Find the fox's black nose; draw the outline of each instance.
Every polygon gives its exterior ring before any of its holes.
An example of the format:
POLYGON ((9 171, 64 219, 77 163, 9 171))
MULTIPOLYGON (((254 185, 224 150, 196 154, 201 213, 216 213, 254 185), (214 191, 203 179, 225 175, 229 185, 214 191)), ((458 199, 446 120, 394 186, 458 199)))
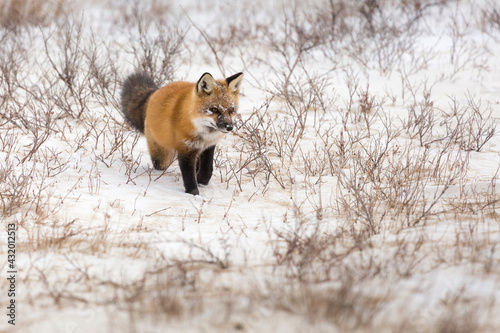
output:
POLYGON ((227 132, 228 131, 232 131, 233 127, 233 125, 231 124, 227 124, 226 127, 227 132))

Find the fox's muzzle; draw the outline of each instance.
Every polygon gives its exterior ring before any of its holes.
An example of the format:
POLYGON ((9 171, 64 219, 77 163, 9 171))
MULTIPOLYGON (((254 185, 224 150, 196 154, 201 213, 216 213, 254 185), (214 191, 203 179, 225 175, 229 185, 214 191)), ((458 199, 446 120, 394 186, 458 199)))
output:
POLYGON ((233 130, 233 124, 231 123, 218 123, 217 126, 218 130, 224 133, 225 133, 229 132, 233 130))
POLYGON ((218 121, 217 122, 217 127, 221 132, 226 133, 232 131, 234 127, 233 124, 232 119, 229 117, 223 117, 225 118, 219 117, 218 121))

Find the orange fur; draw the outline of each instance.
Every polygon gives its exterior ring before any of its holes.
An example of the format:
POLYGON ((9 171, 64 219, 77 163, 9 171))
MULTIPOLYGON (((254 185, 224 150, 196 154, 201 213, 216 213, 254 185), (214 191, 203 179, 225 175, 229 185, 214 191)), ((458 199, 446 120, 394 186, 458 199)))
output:
MULTIPOLYGON (((196 138, 197 132, 194 122, 197 118, 206 117, 210 117, 215 120, 215 114, 207 115, 203 112, 213 105, 220 106, 227 109, 232 105, 238 105, 238 93, 235 94, 227 91, 227 83, 222 80, 217 80, 219 84, 210 95, 196 93, 196 83, 182 82, 173 82, 161 88, 152 94, 149 99, 146 111, 145 128, 145 133, 151 153, 151 146, 159 146, 152 149, 164 149, 164 154, 172 158, 167 158, 166 163, 162 167, 167 168, 172 162, 176 152, 187 154, 193 149, 187 143, 196 138), (226 90, 223 93, 221 86, 226 90)), ((217 133, 218 139, 222 138, 223 133, 217 133)), ((208 145, 213 142, 207 142, 208 145)))
POLYGON ((233 129, 233 122, 237 109, 240 83, 243 77, 242 73, 236 74, 224 80, 215 81, 209 73, 205 73, 197 83, 181 82, 173 82, 159 89, 154 84, 150 76, 146 73, 137 73, 126 79, 122 93, 122 111, 125 117, 133 127, 144 132, 154 167, 158 169, 167 169, 178 154, 186 192, 198 194, 197 183, 206 184, 211 177, 213 168, 213 153, 215 145, 225 134, 233 129))

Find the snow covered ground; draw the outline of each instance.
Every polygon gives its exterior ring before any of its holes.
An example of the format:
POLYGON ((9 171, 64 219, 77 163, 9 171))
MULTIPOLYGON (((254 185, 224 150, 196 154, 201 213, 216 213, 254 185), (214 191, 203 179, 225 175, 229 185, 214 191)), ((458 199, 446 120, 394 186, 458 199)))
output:
POLYGON ((495 332, 500 330, 500 182, 500 4, 495 0, 325 1, 128 1, 60 0, 37 6, 21 0, 0 5, 0 211, 2 215, 0 304, 4 311, 0 332, 202 332, 495 332), (195 196, 185 194, 177 162, 165 172, 152 169, 145 138, 130 129, 119 112, 120 81, 138 68, 150 71, 160 85, 175 80, 196 81, 206 71, 221 79, 240 71, 245 72, 237 128, 217 148, 213 180, 195 196), (10 257, 8 231, 15 224, 15 261, 10 257), (15 327, 10 326, 7 306, 15 300, 15 327), (15 296, 8 296, 12 284, 7 279, 15 271, 15 296))

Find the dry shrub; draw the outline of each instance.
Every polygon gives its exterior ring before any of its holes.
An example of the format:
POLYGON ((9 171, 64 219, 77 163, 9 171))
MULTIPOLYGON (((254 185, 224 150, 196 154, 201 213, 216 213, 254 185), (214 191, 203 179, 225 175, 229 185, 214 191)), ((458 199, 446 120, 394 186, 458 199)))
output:
POLYGON ((32 174, 34 173, 23 169, 23 172, 18 173, 12 161, 7 160, 0 165, 0 211, 2 216, 9 216, 15 213, 18 208, 25 204, 29 203, 32 199, 32 195, 31 191, 32 185, 32 174))
POLYGON ((294 315, 300 315, 305 317, 308 321, 313 323, 320 322, 331 322, 336 326, 346 331, 357 331, 371 327, 374 317, 382 310, 385 301, 386 295, 379 297, 372 295, 367 295, 359 291, 355 284, 355 280, 349 280, 349 276, 346 275, 333 287, 300 283, 291 283, 284 286, 280 285, 281 294, 275 299, 277 300, 276 307, 284 310, 294 315))
POLYGON ((498 38, 498 31, 500 31, 500 7, 497 1, 493 0, 490 0, 487 5, 482 11, 481 20, 480 24, 483 30, 489 34, 494 38, 498 38))
POLYGON ((133 0, 132 1, 127 0, 123 1, 108 1, 117 14, 114 18, 116 20, 115 24, 119 26, 127 25, 136 26, 143 24, 142 20, 146 18, 150 21, 157 21, 162 24, 166 24, 166 19, 171 12, 172 8, 170 1, 156 0, 149 1, 133 0))
MULTIPOLYGON (((333 232, 327 232, 324 228, 323 221, 307 220, 302 219, 295 222, 285 231, 276 231, 277 238, 273 245, 273 250, 277 263, 276 272, 280 287, 270 288, 265 297, 274 300, 276 309, 282 309, 295 315, 303 316, 312 322, 321 322, 330 321, 340 328, 350 330, 369 326, 382 309, 390 294, 390 289, 380 288, 377 293, 365 293, 363 286, 373 283, 382 275, 386 274, 387 264, 374 256, 370 249, 371 245, 368 233, 351 227, 339 228, 333 232)), ((398 262, 402 259, 395 258, 398 262)))
POLYGON ((417 47, 417 40, 421 33, 422 23, 433 7, 442 7, 447 5, 450 1, 432 1, 424 0, 402 1, 365 0, 360 1, 331 0, 327 6, 318 6, 308 10, 300 30, 301 34, 309 41, 313 41, 333 63, 337 63, 338 54, 345 51, 349 58, 368 68, 375 68, 384 73, 389 73, 402 67, 409 69, 413 73, 425 67, 427 59, 411 56, 417 47))
MULTIPOLYGON (((130 42, 126 48, 128 52, 133 58, 133 70, 142 70, 148 72, 152 77, 157 85, 161 86, 174 80, 178 63, 178 59, 184 46, 184 39, 187 32, 183 27, 175 22, 173 22, 176 18, 173 14, 170 3, 162 1, 150 1, 146 2, 138 0, 131 2, 128 1, 117 4, 118 10, 118 25, 126 27, 130 42)), ((127 75, 130 73, 122 73, 122 75, 127 75)))
POLYGON ((34 25, 45 25, 51 23, 52 20, 59 17, 65 13, 67 8, 67 0, 53 0, 49 1, 29 0, 5 0, 0 3, 0 26, 7 27, 25 26, 34 25))

